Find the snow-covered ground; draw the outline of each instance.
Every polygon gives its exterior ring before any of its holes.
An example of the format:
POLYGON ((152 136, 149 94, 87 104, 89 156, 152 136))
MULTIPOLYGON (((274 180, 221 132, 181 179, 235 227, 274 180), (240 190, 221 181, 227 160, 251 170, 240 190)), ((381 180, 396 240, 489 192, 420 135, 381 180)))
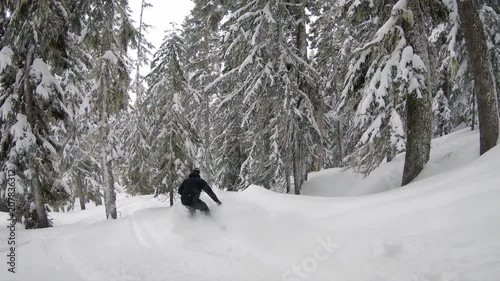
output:
MULTIPOLYGON (((318 196, 329 196, 333 197, 344 196, 356 196, 377 193, 400 187, 402 178, 404 163, 404 154, 399 154, 392 162, 383 164, 373 172, 366 178, 349 170, 345 171, 341 168, 324 170, 309 174, 309 180, 304 184, 302 193, 305 195, 318 196)), ((436 139, 432 141, 432 149, 430 160, 423 171, 414 182, 453 170, 468 165, 473 161, 479 157, 479 136, 478 131, 471 131, 470 128, 465 128, 446 136, 436 139)))
MULTIPOLYGON (((400 183, 403 159, 401 154, 395 161, 384 164, 366 179, 333 169, 312 174, 303 193, 316 196, 298 196, 274 193, 254 185, 239 193, 216 191, 224 205, 217 206, 204 196, 213 212, 213 220, 202 217, 188 218, 186 210, 182 206, 166 207, 167 202, 161 202, 149 196, 122 198, 118 200, 120 219, 112 221, 105 221, 102 206, 69 213, 52 213, 56 226, 50 229, 24 230, 19 226, 17 231, 16 274, 8 273, 6 262, 0 263, 0 280, 173 280, 222 281, 227 280, 402 281, 500 281, 500 146, 478 158, 478 133, 464 129, 442 138, 434 140, 431 161, 417 181, 403 188, 396 188, 400 183)), ((2 213, 0 219, 0 253, 6 260, 7 248, 6 215, 2 213)))

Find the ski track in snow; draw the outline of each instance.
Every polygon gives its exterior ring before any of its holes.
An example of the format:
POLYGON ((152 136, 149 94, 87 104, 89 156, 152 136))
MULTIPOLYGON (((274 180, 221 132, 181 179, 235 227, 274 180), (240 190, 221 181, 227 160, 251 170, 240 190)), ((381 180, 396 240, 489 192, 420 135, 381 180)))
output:
MULTIPOLYGON (((345 281, 497 281, 500 274, 500 179, 497 171, 500 164, 500 147, 477 159, 478 133, 463 130, 433 141, 430 163, 416 181, 404 188, 393 187, 401 177, 402 158, 400 154, 393 162, 384 164, 365 180, 337 169, 319 171, 311 175, 303 192, 312 195, 343 196, 330 198, 278 194, 253 185, 241 193, 217 192, 224 204, 217 207, 203 194, 212 211, 211 219, 199 214, 190 218, 185 208, 179 205, 169 207, 150 196, 133 197, 123 196, 116 202, 120 211, 119 220, 105 221, 103 206, 67 213, 52 213, 56 226, 50 229, 30 230, 19 229, 16 237, 18 265, 16 275, 7 275, 7 268, 0 268, 0 280, 184 280, 217 281, 249 280, 276 281, 282 280, 345 281), (318 251, 327 253, 321 261, 315 256, 318 251), (340 183, 351 186, 335 186, 340 183)), ((6 255, 7 228, 0 224, 0 254, 6 255)), ((7 217, 0 213, 4 224, 7 217)))

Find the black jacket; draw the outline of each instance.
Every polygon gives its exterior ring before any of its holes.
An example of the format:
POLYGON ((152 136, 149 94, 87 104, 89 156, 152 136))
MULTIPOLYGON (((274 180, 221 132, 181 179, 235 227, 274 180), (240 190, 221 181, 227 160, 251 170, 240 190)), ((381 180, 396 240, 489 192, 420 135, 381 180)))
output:
POLYGON ((209 185, 200 177, 199 173, 192 172, 187 179, 183 181, 178 190, 178 192, 181 196, 181 201, 183 205, 192 206, 195 201, 199 199, 200 194, 202 190, 206 192, 215 202, 219 202, 219 200, 209 185))

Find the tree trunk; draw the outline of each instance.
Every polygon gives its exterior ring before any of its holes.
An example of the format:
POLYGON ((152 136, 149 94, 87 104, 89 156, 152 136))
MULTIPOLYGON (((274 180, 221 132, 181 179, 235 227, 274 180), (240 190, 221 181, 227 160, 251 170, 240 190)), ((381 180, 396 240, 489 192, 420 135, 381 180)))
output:
MULTIPOLYGON (((206 172, 206 180, 210 183, 212 179, 212 160, 210 150, 210 140, 211 142, 210 129, 211 124, 210 121, 210 100, 209 93, 203 90, 204 102, 204 143, 205 157, 204 161, 206 172)), ((203 35, 203 46, 205 55, 207 55, 207 57, 210 52, 209 37, 209 27, 208 24, 205 28, 203 35)), ((210 71, 207 59, 205 58, 202 65, 203 70, 207 76, 210 71)), ((205 85, 204 81, 202 79, 201 84, 202 89, 204 89, 205 85)))
POLYGON ((324 108, 323 99, 319 96, 317 102, 316 117, 316 121, 318 125, 319 133, 319 139, 318 143, 316 147, 316 157, 314 163, 315 163, 314 168, 315 171, 319 171, 324 168, 325 157, 324 154, 324 129, 325 125, 324 116, 325 116, 324 112, 324 108))
POLYGON ((473 94, 472 101, 472 105, 471 116, 472 114, 471 121, 471 131, 473 131, 475 130, 476 118, 476 97, 475 90, 473 90, 472 96, 473 94))
POLYGON ((110 153, 108 151, 108 143, 109 127, 107 99, 107 89, 105 85, 102 85, 103 88, 102 93, 101 124, 101 162, 102 178, 103 182, 106 217, 108 219, 112 218, 113 219, 117 219, 116 200, 116 196, 114 188, 114 182, 112 172, 112 166, 110 157, 110 153))
POLYGON ((81 176, 81 172, 77 167, 76 185, 77 193, 77 197, 78 195, 79 199, 81 210, 85 210, 86 209, 85 202, 85 197, 83 189, 84 189, 83 184, 83 182, 81 176))
POLYGON ((479 5, 473 0, 458 0, 458 7, 459 16, 461 21, 467 50, 472 68, 476 98, 477 99, 480 137, 480 156, 496 145, 499 133, 498 106, 496 90, 496 86, 494 81, 491 63, 489 59, 485 32, 478 11, 479 5))
POLYGON ((407 41, 413 49, 414 56, 419 56, 425 65, 426 70, 413 69, 415 76, 423 75, 423 79, 419 79, 420 85, 421 96, 418 96, 416 92, 408 93, 406 105, 407 113, 407 146, 402 183, 403 187, 415 179, 420 173, 429 159, 432 135, 432 111, 431 94, 429 89, 430 77, 430 72, 427 39, 425 30, 423 12, 423 0, 408 0, 407 7, 414 16, 407 15, 403 21, 403 27, 407 41))
POLYGON ((343 123, 340 117, 339 116, 337 123, 337 140, 339 148, 340 161, 339 162, 341 167, 344 167, 343 160, 345 157, 345 151, 343 139, 343 123))
POLYGON ((287 167, 285 174, 286 180, 286 192, 287 194, 290 193, 290 173, 287 167))
MULTIPOLYGON (((295 194, 299 194, 304 181, 305 165, 304 149, 301 131, 301 126, 303 122, 298 118, 296 119, 297 125, 294 132, 294 138, 293 165, 294 169, 293 173, 295 194)), ((305 16, 305 6, 302 0, 294 0, 295 7, 294 7, 292 12, 294 15, 297 26, 295 31, 296 37, 296 47, 299 52, 298 56, 307 61, 307 36, 305 24, 306 23, 305 16)), ((300 65, 297 71, 297 82, 299 90, 305 93, 308 93, 308 86, 306 81, 301 76, 300 71, 303 71, 304 66, 300 65)), ((302 99, 300 97, 296 108, 300 110, 300 103, 302 99)))
MULTIPOLYGON (((41 189, 42 188, 38 179, 38 173, 37 164, 33 158, 29 157, 27 165, 32 172, 30 182, 31 180, 31 189, 33 194, 37 217, 37 228, 44 228, 49 227, 49 223, 45 209, 44 201, 41 189)), ((30 44, 26 58, 25 65, 28 67, 25 67, 25 74, 24 92, 26 96, 26 104, 25 111, 27 118, 28 122, 31 126, 32 130, 36 128, 35 123, 34 113, 33 88, 30 81, 29 69, 32 63, 33 57, 33 51, 34 47, 30 44)), ((36 135, 36 131, 32 133, 36 135)))
POLYGON ((500 52, 497 57, 496 53, 492 55, 491 63, 492 69, 494 76, 493 78, 496 86, 497 97, 497 110, 500 117, 500 60, 499 62, 500 52))
POLYGON ((175 205, 174 204, 174 191, 171 187, 171 189, 169 193, 170 197, 169 195, 170 205, 171 206, 175 205))
POLYGON ((142 39, 143 33, 142 35, 143 29, 143 16, 145 5, 144 5, 145 0, 141 0, 141 6, 139 22, 138 38, 137 47, 137 54, 136 75, 136 96, 137 94, 136 100, 140 96, 142 96, 141 89, 142 88, 140 84, 140 69, 142 54, 142 39))
POLYGON ((35 167, 34 174, 32 175, 31 182, 31 186, 33 190, 34 200, 36 210, 37 218, 37 223, 36 221, 37 228, 45 228, 50 227, 45 208, 44 200, 42 194, 41 187, 40 183, 38 179, 38 172, 36 168, 35 167))
POLYGON ((293 169, 294 185, 295 194, 298 195, 300 194, 301 182, 302 171, 301 170, 300 148, 299 141, 298 132, 295 132, 294 139, 293 165, 293 169))
POLYGON ((386 154, 386 162, 388 163, 392 161, 394 159, 395 153, 393 148, 389 140, 389 147, 386 154))
POLYGON ((210 181, 212 177, 211 168, 210 146, 210 121, 209 102, 209 98, 208 93, 205 92, 205 99, 204 106, 205 108, 204 113, 205 129, 204 136, 205 164, 205 168, 207 169, 206 173, 207 177, 207 181, 211 182, 210 181))

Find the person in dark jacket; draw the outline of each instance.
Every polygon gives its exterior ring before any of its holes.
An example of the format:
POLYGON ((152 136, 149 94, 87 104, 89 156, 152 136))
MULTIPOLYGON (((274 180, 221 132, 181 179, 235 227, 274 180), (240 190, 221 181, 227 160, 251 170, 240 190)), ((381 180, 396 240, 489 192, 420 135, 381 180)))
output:
POLYGON ((210 211, 206 203, 199 199, 202 190, 206 192, 212 199, 215 202, 219 205, 222 204, 206 181, 200 177, 200 170, 196 168, 191 171, 188 178, 183 181, 178 190, 178 192, 181 196, 181 203, 189 209, 191 215, 193 215, 197 209, 199 210, 207 215, 210 215, 210 211))

